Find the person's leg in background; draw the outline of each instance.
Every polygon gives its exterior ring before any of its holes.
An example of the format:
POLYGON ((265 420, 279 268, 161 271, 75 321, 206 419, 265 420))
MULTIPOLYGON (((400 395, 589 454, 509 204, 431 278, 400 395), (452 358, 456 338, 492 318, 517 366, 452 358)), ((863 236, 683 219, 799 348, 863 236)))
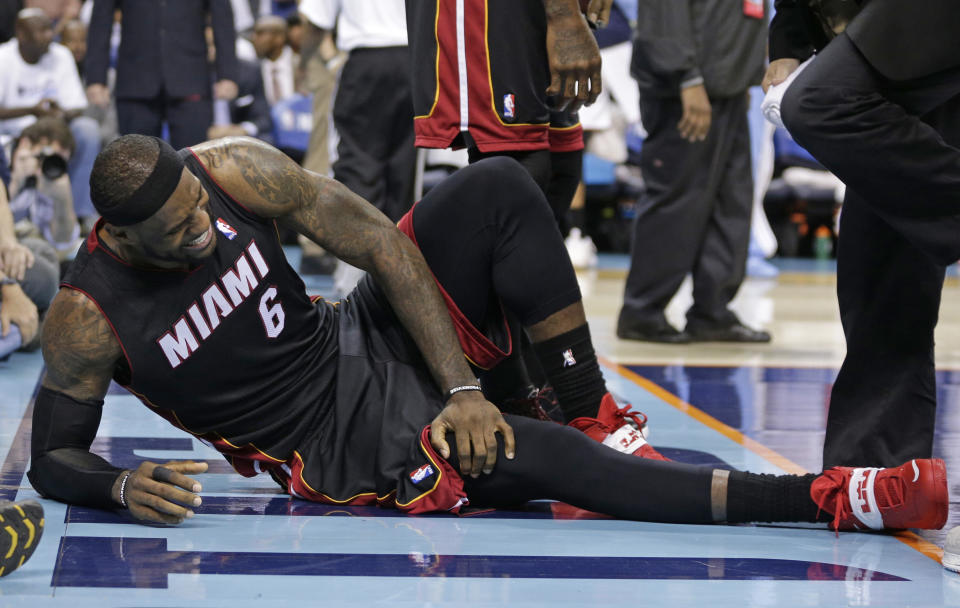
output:
POLYGON ((394 94, 390 101, 390 105, 383 110, 392 114, 393 118, 391 128, 387 135, 389 143, 385 168, 386 194, 385 211, 390 219, 397 220, 408 211, 413 202, 414 177, 417 154, 414 143, 415 137, 412 117, 414 113, 412 102, 411 82, 409 74, 410 51, 405 47, 392 52, 388 60, 392 71, 394 94))
POLYGON ((936 408, 936 393, 934 359, 934 330, 937 320, 945 268, 915 247, 879 217, 861 197, 848 188, 841 216, 837 276, 839 305, 847 347, 845 359, 832 389, 823 456, 824 466, 886 466, 906 459, 931 456, 936 408))
POLYGON ((664 310, 696 262, 704 233, 710 220, 715 194, 719 186, 719 175, 710 165, 720 143, 716 128, 712 128, 705 141, 692 143, 683 138, 677 128, 682 112, 680 98, 641 98, 641 115, 648 134, 641 152, 641 161, 646 190, 638 203, 633 229, 630 267, 625 285, 624 300, 617 324, 617 334, 619 338, 672 343, 689 342, 689 335, 672 327, 665 318, 664 310))
POLYGON ((728 307, 738 290, 745 276, 753 198, 753 188, 749 134, 744 95, 728 98, 711 100, 712 108, 711 137, 717 138, 717 148, 710 161, 708 183, 717 183, 716 193, 710 209, 710 217, 702 233, 697 257, 693 270, 693 306, 688 310, 686 331, 693 340, 752 342, 769 342, 770 334, 745 327, 728 307))
POLYGON ((201 143, 207 139, 207 132, 213 122, 213 101, 208 97, 197 96, 166 100, 166 117, 169 128, 170 142, 175 149, 179 149, 201 143))
POLYGON ((74 208, 77 218, 82 222, 97 215, 90 198, 89 177, 96 157, 100 150, 101 144, 99 123, 95 119, 85 116, 80 116, 70 121, 70 130, 75 142, 75 148, 68 165, 74 208))
POLYGON ((336 81, 336 72, 330 69, 317 52, 307 66, 305 78, 307 88, 313 94, 312 107, 313 122, 307 150, 303 163, 304 168, 325 176, 329 175, 330 169, 330 115, 336 81))
POLYGON ((955 185, 960 182, 960 70, 952 70, 909 82, 890 82, 880 77, 844 34, 833 41, 787 91, 782 108, 783 120, 797 140, 848 185, 838 248, 838 296, 848 351, 832 393, 824 449, 824 464, 884 465, 897 457, 930 456, 936 413, 936 395, 933 344, 945 267, 960 258, 960 194, 955 185))
POLYGON ((153 99, 138 99, 120 98, 116 99, 118 130, 120 135, 137 134, 159 137, 161 136, 164 116, 163 101, 160 97, 153 99))

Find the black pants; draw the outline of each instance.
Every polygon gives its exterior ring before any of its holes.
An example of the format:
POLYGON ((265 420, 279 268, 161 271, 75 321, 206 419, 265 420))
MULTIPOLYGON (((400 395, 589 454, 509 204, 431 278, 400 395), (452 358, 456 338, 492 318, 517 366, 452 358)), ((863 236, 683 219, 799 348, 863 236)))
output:
POLYGON ((198 96, 184 99, 168 98, 163 93, 155 99, 117 99, 118 126, 120 134, 139 134, 160 137, 164 120, 168 125, 171 145, 176 149, 199 144, 207 139, 207 132, 213 121, 213 108, 211 99, 198 96))
POLYGON ((683 114, 679 98, 642 97, 641 115, 648 134, 641 153, 641 164, 647 189, 639 203, 633 232, 630 270, 627 278, 621 319, 652 324, 665 323, 664 310, 688 273, 693 275, 694 303, 687 315, 688 324, 708 326, 729 326, 737 320, 727 308, 744 279, 748 247, 753 191, 745 95, 712 100, 712 122, 708 137, 704 142, 691 143, 682 138, 676 126, 683 114))
POLYGON ((824 449, 824 465, 892 466, 910 459, 931 457, 936 405, 933 346, 945 266, 960 258, 960 67, 909 82, 890 82, 874 70, 845 34, 834 40, 789 88, 782 105, 783 118, 793 137, 849 187, 842 211, 838 252, 838 299, 848 351, 832 392, 824 449))
POLYGON ((334 178, 378 208, 392 220, 396 222, 412 205, 415 159, 412 98, 410 88, 408 47, 354 48, 342 70, 333 109, 334 123, 339 136, 338 157, 333 166, 334 178))

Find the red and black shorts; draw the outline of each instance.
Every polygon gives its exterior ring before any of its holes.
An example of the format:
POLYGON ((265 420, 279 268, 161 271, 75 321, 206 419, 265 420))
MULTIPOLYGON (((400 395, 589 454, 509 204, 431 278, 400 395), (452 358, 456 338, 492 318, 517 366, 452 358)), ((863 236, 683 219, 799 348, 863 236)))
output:
POLYGON ((540 1, 490 0, 463 0, 463 11, 458 11, 457 0, 418 0, 408 3, 407 24, 414 69, 413 85, 416 143, 418 147, 445 148, 454 144, 465 130, 481 152, 519 151, 548 149, 553 152, 569 152, 583 149, 582 127, 576 114, 551 111, 546 92, 550 79, 546 45, 546 24, 543 6, 540 1))

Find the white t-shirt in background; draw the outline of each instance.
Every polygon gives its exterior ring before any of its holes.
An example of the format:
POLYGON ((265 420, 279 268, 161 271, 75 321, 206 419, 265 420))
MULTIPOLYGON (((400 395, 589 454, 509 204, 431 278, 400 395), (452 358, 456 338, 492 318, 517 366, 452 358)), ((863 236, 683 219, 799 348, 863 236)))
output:
POLYGON ((406 16, 404 0, 301 0, 299 10, 302 15, 319 28, 330 30, 337 26, 337 46, 340 50, 349 51, 355 48, 376 48, 396 46, 407 46, 406 16))
MULTIPOLYGON (((27 64, 20 54, 17 39, 13 39, 0 45, 0 96, 0 108, 32 107, 46 99, 54 100, 62 110, 73 110, 87 108, 87 101, 73 55, 67 48, 57 43, 51 43, 48 52, 35 64, 27 64)), ((16 136, 26 127, 37 120, 33 115, 0 121, 0 134, 16 136)))

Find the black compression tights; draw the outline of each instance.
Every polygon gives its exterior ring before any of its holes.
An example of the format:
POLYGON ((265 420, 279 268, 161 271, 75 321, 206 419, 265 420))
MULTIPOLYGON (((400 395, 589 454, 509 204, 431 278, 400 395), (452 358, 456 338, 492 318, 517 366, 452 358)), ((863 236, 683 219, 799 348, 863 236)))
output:
POLYGON ((495 294, 526 328, 581 299, 574 271, 565 250, 562 238, 541 190, 517 162, 504 156, 482 160, 460 170, 430 191, 413 211, 413 224, 419 246, 434 274, 470 322, 481 328, 488 314, 499 314, 499 309, 489 310, 495 294))
MULTIPOLYGON (((712 523, 711 497, 712 468, 644 459, 620 453, 593 440, 577 430, 557 424, 508 415, 504 416, 515 432, 516 452, 514 460, 506 460, 502 439, 498 434, 498 457, 493 473, 476 478, 464 477, 467 495, 472 505, 488 507, 512 507, 533 499, 555 499, 586 509, 624 519, 676 523, 712 523)), ((459 472, 459 464, 455 453, 448 460, 459 472)), ((451 446, 456 445, 451 433, 446 439, 451 446)))

